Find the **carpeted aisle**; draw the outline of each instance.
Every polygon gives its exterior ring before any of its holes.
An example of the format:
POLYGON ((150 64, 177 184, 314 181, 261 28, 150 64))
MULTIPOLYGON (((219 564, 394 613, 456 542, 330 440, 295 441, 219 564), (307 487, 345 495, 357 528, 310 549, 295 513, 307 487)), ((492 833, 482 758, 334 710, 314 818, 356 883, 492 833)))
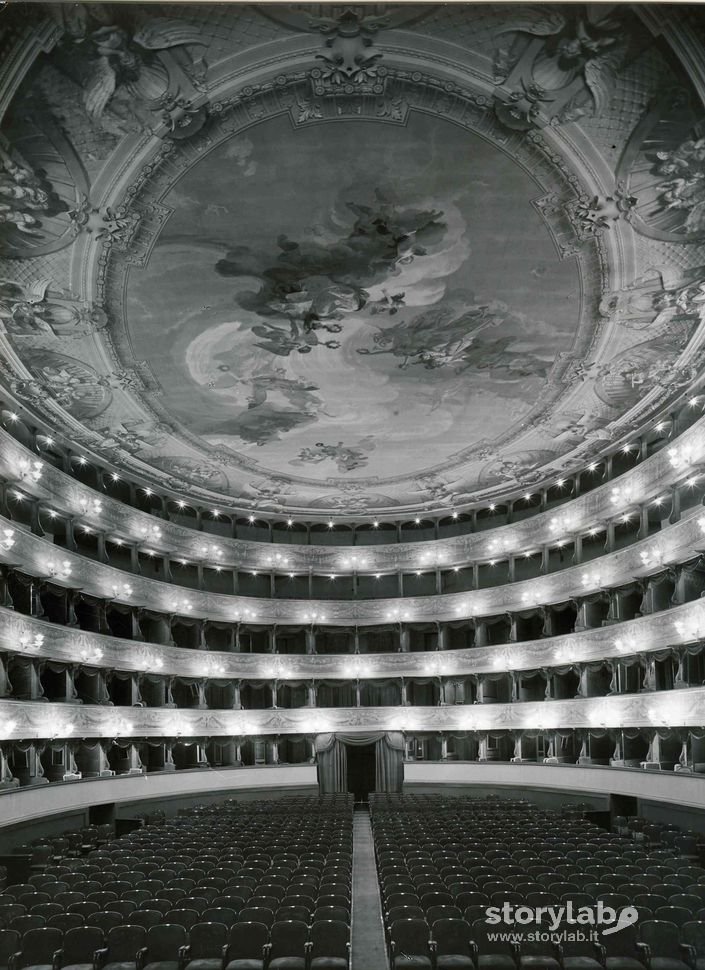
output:
POLYGON ((380 897, 375 863, 371 825, 368 811, 356 811, 354 815, 353 831, 352 946, 352 970, 388 970, 380 897))

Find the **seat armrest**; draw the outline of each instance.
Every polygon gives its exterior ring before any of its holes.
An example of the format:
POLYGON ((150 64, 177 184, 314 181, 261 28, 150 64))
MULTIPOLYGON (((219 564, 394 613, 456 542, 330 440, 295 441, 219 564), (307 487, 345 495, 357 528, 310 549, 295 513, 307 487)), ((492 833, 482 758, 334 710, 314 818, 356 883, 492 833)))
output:
POLYGON ((635 945, 647 969, 650 968, 651 962, 651 949, 648 944, 640 941, 636 941, 635 945))
POLYGON ((148 952, 148 947, 143 947, 138 950, 135 957, 136 970, 142 970, 145 965, 148 952))
POLYGON ((227 943, 222 946, 221 953, 221 970, 225 970, 226 965, 229 961, 230 949, 230 945, 227 943))
POLYGON ((60 970, 62 965, 63 955, 63 948, 60 948, 53 952, 52 961, 52 966, 53 970, 60 970))
POLYGON ((22 965, 22 951, 18 951, 10 955, 8 962, 8 970, 18 970, 22 965))
POLYGON ((100 948, 95 951, 94 950, 93 961, 94 970, 101 970, 105 962, 106 957, 108 953, 108 948, 106 947, 104 948, 100 948))
POLYGON ((186 944, 179 947, 178 954, 178 964, 179 970, 183 970, 183 969, 188 961, 191 949, 189 944, 186 944))
POLYGON ((680 943, 679 945, 685 957, 686 961, 691 968, 695 970, 696 966, 697 954, 696 948, 692 944, 680 943))
POLYGON ((603 967, 606 966, 606 959, 607 955, 605 946, 601 943, 597 941, 594 941, 594 946, 597 954, 597 958, 603 967))

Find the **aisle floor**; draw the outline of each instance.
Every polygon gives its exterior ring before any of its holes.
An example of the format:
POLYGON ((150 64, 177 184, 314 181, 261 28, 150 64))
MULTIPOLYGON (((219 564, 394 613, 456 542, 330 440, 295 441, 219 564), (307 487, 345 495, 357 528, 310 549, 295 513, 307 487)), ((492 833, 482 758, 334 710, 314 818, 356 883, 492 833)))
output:
POLYGON ((388 970, 381 905, 374 854, 373 842, 369 811, 355 810, 353 825, 352 952, 352 970, 388 970))

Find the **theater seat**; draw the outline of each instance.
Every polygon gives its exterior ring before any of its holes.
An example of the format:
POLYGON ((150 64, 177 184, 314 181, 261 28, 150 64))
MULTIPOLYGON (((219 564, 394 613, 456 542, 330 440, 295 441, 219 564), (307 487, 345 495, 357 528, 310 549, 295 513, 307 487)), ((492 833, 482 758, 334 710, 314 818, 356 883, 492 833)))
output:
POLYGON ((431 923, 434 956, 435 970, 475 970, 475 959, 476 947, 472 938, 472 928, 464 919, 442 917, 431 923))
POLYGON ((62 946, 54 958, 54 970, 61 968, 68 970, 93 970, 95 951, 103 946, 104 938, 103 932, 99 927, 82 926, 70 929, 65 933, 62 946))
POLYGON ((264 970, 269 936, 269 928, 262 923, 242 922, 233 925, 230 930, 227 948, 224 957, 224 970, 264 970))
POLYGON ((106 945, 95 952, 96 970, 136 970, 137 952, 145 948, 147 940, 147 931, 144 927, 130 923, 110 929, 106 935, 106 945))
POLYGON ((9 966, 10 970, 49 970, 53 970, 54 954, 60 949, 62 941, 62 935, 59 929, 42 927, 28 930, 22 938, 21 949, 10 957, 9 966))
POLYGON ((0 930, 0 970, 7 970, 8 965, 11 956, 19 951, 21 938, 17 931, 7 930, 0 930))
POLYGON ((223 962, 223 953, 227 944, 228 930, 223 923, 215 922, 201 922, 192 926, 189 932, 189 942, 187 946, 183 947, 180 954, 181 964, 181 970, 221 970, 223 962))
POLYGON ((153 926, 148 929, 146 946, 137 953, 137 970, 179 970, 180 952, 187 942, 187 934, 185 929, 179 925, 167 923, 153 926))
POLYGON ((430 936, 430 930, 425 919, 397 919, 392 928, 393 935, 390 941, 390 961, 392 970, 431 970, 432 964, 432 946, 430 936))
POLYGON ((314 922, 311 927, 309 958, 309 970, 350 970, 351 960, 351 946, 349 938, 350 932, 348 925, 342 921, 327 920, 314 922))
POLYGON ((305 970, 307 962, 308 939, 309 931, 306 922, 292 921, 275 922, 272 926, 270 936, 270 947, 267 964, 268 970, 305 970))

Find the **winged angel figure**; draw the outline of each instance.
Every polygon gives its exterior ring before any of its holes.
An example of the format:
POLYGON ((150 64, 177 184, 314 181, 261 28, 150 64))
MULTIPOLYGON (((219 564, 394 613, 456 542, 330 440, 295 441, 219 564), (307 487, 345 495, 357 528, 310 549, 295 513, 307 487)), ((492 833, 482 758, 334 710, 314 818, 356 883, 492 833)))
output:
POLYGON ((65 37, 65 71, 82 86, 84 106, 89 116, 105 130, 119 136, 143 122, 143 111, 161 110, 163 114, 174 112, 173 102, 188 102, 194 91, 194 85, 205 72, 205 42, 198 29, 181 20, 165 17, 147 17, 135 22, 130 10, 103 3, 50 4, 50 12, 58 21, 65 37))
MULTIPOLYGON (((95 120, 102 119, 108 105, 120 116, 132 114, 131 101, 158 103, 167 95, 169 84, 169 72, 167 66, 151 52, 204 46, 204 41, 197 29, 181 21, 168 18, 151 18, 131 36, 123 27, 112 25, 103 26, 93 32, 92 37, 98 56, 93 62, 93 71, 85 86, 84 101, 89 115, 95 120)), ((192 64, 201 63, 194 58, 192 64)))
POLYGON ((660 151, 656 153, 657 163, 654 169, 655 173, 663 178, 658 187, 660 205, 667 210, 677 210, 682 214, 684 228, 689 233, 702 233, 705 229, 705 138, 696 139, 688 138, 671 151, 660 151))
POLYGON ((565 122, 574 121, 586 114, 600 115, 609 104, 619 70, 624 60, 629 43, 622 17, 615 4, 578 4, 564 13, 553 7, 520 7, 509 25, 500 32, 518 35, 510 48, 499 48, 497 71, 507 76, 503 86, 513 89, 508 102, 503 105, 508 111, 507 123, 514 119, 513 127, 526 127, 535 122, 540 114, 565 122))

